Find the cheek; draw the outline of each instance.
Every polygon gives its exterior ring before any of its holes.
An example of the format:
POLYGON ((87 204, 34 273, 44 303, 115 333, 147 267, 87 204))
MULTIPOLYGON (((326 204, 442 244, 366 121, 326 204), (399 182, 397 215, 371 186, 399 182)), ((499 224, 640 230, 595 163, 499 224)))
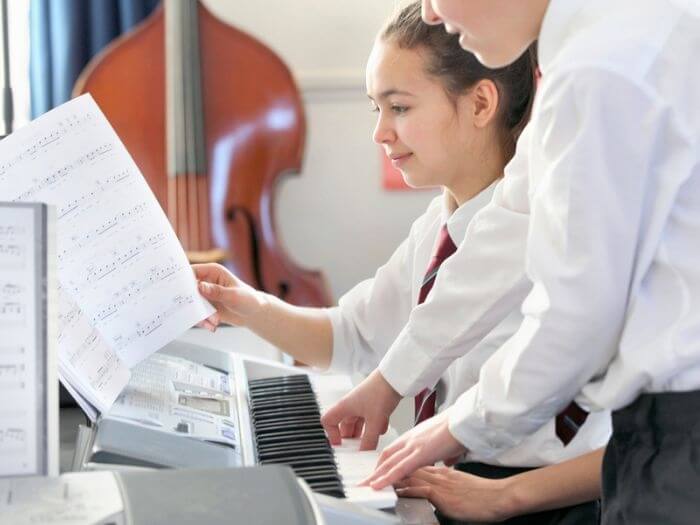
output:
POLYGON ((452 26, 469 27, 473 22, 473 13, 474 9, 469 7, 469 2, 462 0, 433 0, 432 3, 435 11, 443 21, 452 26))

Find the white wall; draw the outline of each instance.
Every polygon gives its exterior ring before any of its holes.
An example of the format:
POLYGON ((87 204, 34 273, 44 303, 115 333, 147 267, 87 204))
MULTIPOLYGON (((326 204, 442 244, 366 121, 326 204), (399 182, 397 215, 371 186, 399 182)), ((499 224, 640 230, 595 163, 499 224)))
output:
POLYGON ((255 2, 234 2, 227 0, 208 0, 204 3, 220 18, 252 34, 275 50, 291 68, 299 83, 306 106, 308 135, 304 166, 301 176, 287 179, 279 186, 277 217, 280 234, 293 258, 303 266, 322 269, 328 279, 336 298, 359 281, 372 275, 406 235, 413 219, 420 215, 435 191, 388 192, 381 189, 379 149, 371 140, 375 116, 370 110, 364 87, 364 66, 376 33, 388 17, 406 1, 396 0, 354 0, 350 2, 319 0, 259 0, 255 2))

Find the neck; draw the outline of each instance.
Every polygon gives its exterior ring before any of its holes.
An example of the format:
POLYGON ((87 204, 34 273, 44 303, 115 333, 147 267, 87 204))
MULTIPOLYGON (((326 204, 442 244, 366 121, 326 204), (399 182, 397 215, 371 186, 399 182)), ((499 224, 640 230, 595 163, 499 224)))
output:
POLYGON ((461 173, 456 177, 454 182, 445 186, 445 188, 451 195, 458 207, 460 206, 480 193, 498 179, 503 176, 503 162, 499 159, 491 159, 490 162, 477 163, 469 173, 461 173))

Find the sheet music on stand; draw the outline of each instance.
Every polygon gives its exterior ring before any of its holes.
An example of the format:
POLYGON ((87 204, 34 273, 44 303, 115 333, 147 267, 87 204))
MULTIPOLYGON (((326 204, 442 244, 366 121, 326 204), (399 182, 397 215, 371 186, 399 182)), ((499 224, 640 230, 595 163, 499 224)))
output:
POLYGON ((90 418, 107 411, 129 380, 129 369, 214 311, 200 295, 187 258, 168 220, 138 168, 91 96, 83 95, 52 110, 0 141, 0 194, 15 202, 39 201, 55 206, 57 218, 57 251, 59 318, 58 322, 59 374, 61 380, 90 418))
POLYGON ((41 204, 0 203, 0 334, 0 427, 0 477, 27 475, 54 475, 58 473, 58 411, 55 339, 56 306, 55 301, 54 236, 52 210, 41 204))

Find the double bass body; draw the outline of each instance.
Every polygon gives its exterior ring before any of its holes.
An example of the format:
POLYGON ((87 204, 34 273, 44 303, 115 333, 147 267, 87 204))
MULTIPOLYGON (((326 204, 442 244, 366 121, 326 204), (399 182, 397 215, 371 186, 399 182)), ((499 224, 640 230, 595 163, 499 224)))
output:
POLYGON ((221 260, 242 280, 297 305, 321 306, 330 304, 330 293, 321 273, 301 269, 288 258, 275 230, 274 189, 281 175, 300 172, 305 139, 305 122, 301 99, 289 70, 271 50, 252 37, 218 20, 195 0, 165 1, 139 28, 114 42, 91 62, 76 83, 75 94, 90 92, 111 122, 161 203, 191 260, 221 260))

